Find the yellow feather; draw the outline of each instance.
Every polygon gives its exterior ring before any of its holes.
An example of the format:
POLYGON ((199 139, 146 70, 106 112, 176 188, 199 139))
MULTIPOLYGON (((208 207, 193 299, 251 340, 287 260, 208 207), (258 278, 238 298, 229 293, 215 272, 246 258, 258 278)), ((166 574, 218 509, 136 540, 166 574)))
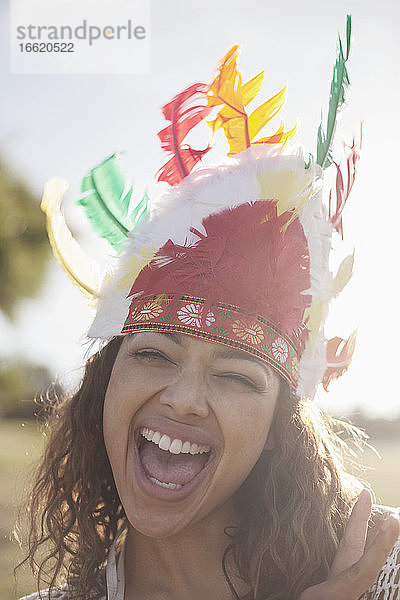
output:
POLYGON ((237 69, 236 65, 238 53, 238 45, 234 45, 228 52, 219 63, 218 68, 218 73, 214 80, 209 87, 208 96, 208 106, 216 106, 222 103, 226 103, 243 112, 243 105, 241 89, 241 76, 237 69))
POLYGON ((71 233, 64 219, 61 209, 61 205, 63 197, 68 187, 67 181, 60 179, 52 179, 45 184, 43 196, 41 204, 41 208, 46 215, 46 225, 49 239, 55 258, 70 278, 79 288, 84 294, 90 298, 97 297, 99 293, 99 266, 85 254, 71 233))
POLYGON ((250 80, 243 84, 241 90, 243 103, 245 107, 252 101, 260 90, 263 80, 264 74, 265 73, 261 72, 250 80))
POLYGON ((354 261, 354 251, 353 254, 347 256, 341 263, 339 267, 336 275, 333 281, 333 287, 334 297, 338 296, 347 284, 351 278, 353 273, 354 261))
POLYGON ((141 251, 141 256, 139 260, 136 255, 131 256, 125 266, 127 272, 118 282, 117 288, 121 290, 125 289, 130 290, 133 284, 141 270, 151 261, 155 254, 156 249, 152 248, 146 248, 141 251))
POLYGON ((248 123, 250 140, 252 140, 259 132, 275 115, 282 107, 285 102, 286 85, 282 90, 266 101, 253 111, 248 118, 248 123))
POLYGON ((208 106, 213 107, 224 105, 213 120, 208 122, 214 134, 216 130, 222 127, 230 147, 228 156, 238 153, 255 144, 284 144, 296 132, 296 126, 285 132, 283 124, 275 134, 259 140, 253 139, 283 106, 285 99, 286 87, 266 101, 249 115, 247 115, 245 108, 256 96, 260 90, 263 79, 263 71, 242 85, 241 73, 237 70, 238 46, 234 45, 231 49, 218 64, 218 71, 208 90, 208 106))
POLYGON ((287 170, 280 170, 275 172, 263 172, 258 175, 258 179, 261 187, 261 198, 268 200, 275 200, 277 204, 277 211, 279 216, 288 210, 295 208, 294 219, 298 212, 305 205, 316 191, 316 187, 313 181, 313 174, 305 170, 301 176, 298 172, 287 170))
POLYGON ((285 132, 284 129, 284 124, 281 120, 280 126, 274 134, 256 140, 253 144, 259 144, 257 145, 266 144, 281 144, 281 151, 282 151, 286 143, 290 138, 294 136, 297 130, 297 123, 289 130, 285 132))

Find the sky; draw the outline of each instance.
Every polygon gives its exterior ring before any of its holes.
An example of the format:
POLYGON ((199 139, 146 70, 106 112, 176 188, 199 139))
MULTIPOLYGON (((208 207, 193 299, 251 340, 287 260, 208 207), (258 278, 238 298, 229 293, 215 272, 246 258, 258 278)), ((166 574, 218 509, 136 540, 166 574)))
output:
MULTIPOLYGON (((303 145, 306 151, 315 153, 316 135, 322 111, 326 111, 338 32, 344 35, 346 14, 353 14, 352 54, 348 65, 351 84, 347 106, 342 113, 338 135, 350 142, 363 120, 364 134, 362 155, 356 182, 344 214, 344 242, 334 242, 342 258, 356 248, 356 269, 352 281, 332 307, 327 328, 328 336, 346 337, 357 327, 358 341, 352 367, 328 392, 318 391, 316 403, 337 415, 362 409, 372 416, 394 417, 400 413, 399 387, 395 382, 400 334, 398 311, 399 236, 400 208, 397 188, 400 90, 399 77, 400 47, 398 29, 400 5, 396 0, 331 2, 288 0, 282 4, 261 0, 205 0, 201 1, 155 0, 151 1, 150 72, 146 74, 70 74, 32 75, 10 73, 8 1, 0 0, 0 88, 0 154, 15 174, 25 179, 39 198, 45 181, 59 175, 71 183, 64 205, 66 219, 86 251, 104 264, 109 254, 107 245, 96 241, 78 208, 74 205, 82 175, 115 151, 124 151, 125 164, 139 196, 154 177, 164 158, 156 134, 165 125, 159 108, 189 84, 199 81, 209 82, 219 58, 235 43, 241 43, 240 68, 245 81, 264 69, 265 76, 259 103, 288 84, 288 100, 281 113, 286 125, 297 123, 296 143, 303 145)), ((94 314, 87 301, 52 260, 39 298, 19 303, 15 325, 0 315, 0 357, 20 356, 46 366, 67 385, 75 385, 88 349, 83 336, 94 314)))

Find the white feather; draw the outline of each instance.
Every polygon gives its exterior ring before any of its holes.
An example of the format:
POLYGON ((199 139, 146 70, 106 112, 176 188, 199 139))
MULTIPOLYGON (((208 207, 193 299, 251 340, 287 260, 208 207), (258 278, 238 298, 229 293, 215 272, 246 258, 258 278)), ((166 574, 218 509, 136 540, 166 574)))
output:
POLYGON ((299 397, 313 399, 315 395, 318 384, 320 383, 327 367, 326 352, 326 342, 323 331, 321 329, 317 337, 313 351, 310 348, 308 342, 301 358, 299 368, 299 378, 296 391, 299 397))
POLYGON ((326 209, 322 201, 322 189, 319 190, 300 211, 299 216, 308 244, 310 259, 310 276, 311 284, 309 292, 313 298, 330 299, 333 293, 333 281, 332 274, 329 269, 329 258, 333 228, 329 220, 326 209))

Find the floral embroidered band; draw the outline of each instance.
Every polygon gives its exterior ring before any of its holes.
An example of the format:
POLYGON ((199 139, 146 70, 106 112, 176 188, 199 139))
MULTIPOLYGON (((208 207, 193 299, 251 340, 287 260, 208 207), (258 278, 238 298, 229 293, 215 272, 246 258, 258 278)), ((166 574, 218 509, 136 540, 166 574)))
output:
POLYGON ((277 328, 261 317, 250 317, 246 315, 237 307, 230 305, 219 303, 203 315, 204 299, 189 296, 175 297, 171 295, 160 297, 153 296, 132 300, 121 334, 127 334, 143 330, 174 331, 201 338, 239 349, 250 354, 267 363, 293 387, 297 384, 299 369, 298 353, 295 346, 288 336, 283 335, 277 328))

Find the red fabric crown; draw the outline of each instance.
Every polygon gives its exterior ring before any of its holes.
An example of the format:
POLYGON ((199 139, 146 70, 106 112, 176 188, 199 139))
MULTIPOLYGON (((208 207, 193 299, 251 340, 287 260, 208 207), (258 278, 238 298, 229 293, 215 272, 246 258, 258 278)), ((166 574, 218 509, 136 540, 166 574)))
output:
POLYGON ((270 323, 283 334, 290 337, 299 352, 303 349, 307 334, 303 321, 304 310, 312 298, 303 292, 310 288, 309 257, 307 242, 299 220, 290 210, 278 216, 276 203, 272 200, 260 200, 231 208, 203 219, 204 233, 191 230, 199 238, 192 244, 178 245, 169 240, 157 253, 153 260, 140 272, 128 295, 134 295, 126 322, 132 323, 135 308, 143 297, 166 295, 195 297, 205 300, 203 313, 204 319, 210 309, 220 303, 237 306, 245 314, 251 317, 260 317, 270 323))

